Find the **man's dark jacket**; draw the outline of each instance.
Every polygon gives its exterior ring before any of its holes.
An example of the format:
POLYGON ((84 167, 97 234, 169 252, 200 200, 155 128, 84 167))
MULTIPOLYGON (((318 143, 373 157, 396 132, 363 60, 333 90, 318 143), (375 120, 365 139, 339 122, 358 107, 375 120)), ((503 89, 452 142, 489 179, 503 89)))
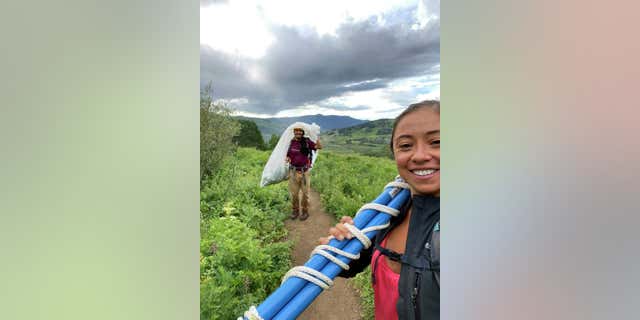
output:
MULTIPOLYGON (((400 259, 402 264, 399 282, 399 296, 396 307, 400 320, 432 320, 439 319, 440 289, 439 285, 440 269, 440 233, 439 229, 440 211, 440 197, 424 196, 414 196, 411 202, 412 210, 405 252, 400 259)), ((350 269, 341 273, 341 277, 352 277, 366 268, 370 263, 374 245, 362 252, 360 259, 353 261, 350 265, 350 269)), ((400 216, 392 218, 390 227, 382 231, 376 237, 375 242, 378 246, 390 231, 401 222, 406 214, 406 209, 402 209, 400 216)))

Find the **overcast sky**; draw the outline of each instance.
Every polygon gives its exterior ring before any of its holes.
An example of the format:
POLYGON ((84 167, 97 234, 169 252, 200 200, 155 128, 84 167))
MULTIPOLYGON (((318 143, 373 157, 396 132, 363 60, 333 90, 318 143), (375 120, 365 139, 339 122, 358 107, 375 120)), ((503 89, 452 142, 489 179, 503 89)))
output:
POLYGON ((440 0, 384 1, 328 1, 242 0, 238 1, 200 0, 200 31, 201 87, 211 82, 213 87, 213 98, 223 100, 239 114, 257 117, 292 116, 314 114, 348 115, 355 118, 371 120, 394 117, 409 104, 430 98, 440 98, 440 0))

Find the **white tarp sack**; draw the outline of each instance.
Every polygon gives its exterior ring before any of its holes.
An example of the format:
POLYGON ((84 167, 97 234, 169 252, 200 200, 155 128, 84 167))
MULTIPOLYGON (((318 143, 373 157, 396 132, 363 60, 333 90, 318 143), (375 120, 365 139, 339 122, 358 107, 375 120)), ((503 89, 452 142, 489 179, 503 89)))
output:
MULTIPOLYGON (((302 127, 305 133, 304 136, 309 138, 313 142, 317 142, 320 132, 320 128, 316 123, 309 124, 302 122, 295 122, 285 129, 270 156, 263 171, 260 186, 262 187, 283 181, 287 179, 288 169, 288 165, 286 162, 286 156, 289 148, 290 142, 294 137, 293 128, 298 127, 302 127)), ((317 157, 317 151, 312 151, 312 166, 317 157)))

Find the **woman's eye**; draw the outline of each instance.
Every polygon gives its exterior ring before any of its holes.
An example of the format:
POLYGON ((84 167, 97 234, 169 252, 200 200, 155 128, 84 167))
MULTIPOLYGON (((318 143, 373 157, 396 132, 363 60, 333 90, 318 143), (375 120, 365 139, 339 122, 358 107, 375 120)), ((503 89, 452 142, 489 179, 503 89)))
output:
POLYGON ((404 149, 405 150, 411 148, 411 144, 405 143, 401 144, 399 146, 400 149, 404 149))
POLYGON ((438 140, 434 140, 430 143, 433 145, 435 145, 439 146, 440 144, 440 139, 436 139, 438 140))

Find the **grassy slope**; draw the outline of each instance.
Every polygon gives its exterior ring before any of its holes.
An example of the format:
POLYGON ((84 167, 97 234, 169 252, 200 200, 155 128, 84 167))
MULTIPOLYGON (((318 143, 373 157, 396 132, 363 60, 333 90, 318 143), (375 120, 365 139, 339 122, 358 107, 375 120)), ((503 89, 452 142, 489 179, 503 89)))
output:
POLYGON ((324 146, 327 151, 331 151, 339 153, 355 153, 372 156, 392 158, 388 145, 391 134, 393 120, 389 119, 382 119, 373 121, 347 128, 333 130, 322 133, 321 138, 324 146))

